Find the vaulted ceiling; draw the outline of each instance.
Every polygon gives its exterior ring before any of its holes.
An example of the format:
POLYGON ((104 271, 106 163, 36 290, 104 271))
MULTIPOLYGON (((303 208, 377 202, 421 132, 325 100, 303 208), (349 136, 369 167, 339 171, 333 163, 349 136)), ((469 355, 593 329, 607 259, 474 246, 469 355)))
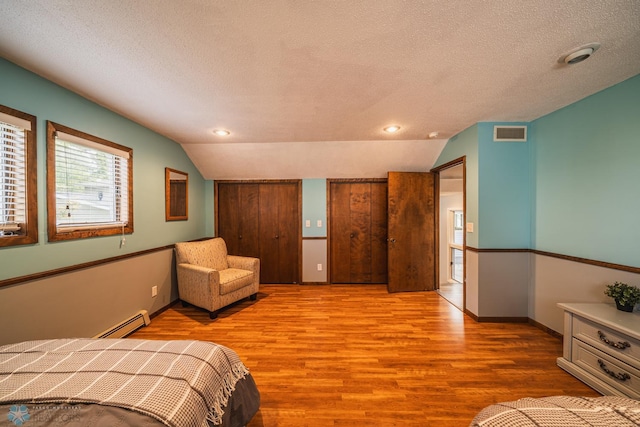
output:
POLYGON ((389 171, 430 170, 448 138, 480 121, 530 121, 640 73, 640 2, 636 0, 405 0, 355 0, 335 1, 279 0, 252 1, 246 0, 1 0, 0 5, 0 55, 13 62, 178 142, 206 179, 349 177, 379 177, 389 171), (588 61, 569 66, 558 60, 573 49, 595 42, 601 46, 588 61), (381 130, 391 123, 402 128, 392 135, 381 130), (232 132, 226 137, 214 135, 215 128, 232 132))

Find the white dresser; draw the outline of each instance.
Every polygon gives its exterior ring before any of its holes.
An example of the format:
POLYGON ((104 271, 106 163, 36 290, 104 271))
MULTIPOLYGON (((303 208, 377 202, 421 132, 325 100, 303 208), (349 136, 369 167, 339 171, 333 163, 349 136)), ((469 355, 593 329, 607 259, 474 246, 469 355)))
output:
POLYGON ((640 312, 627 313, 617 310, 614 304, 594 303, 561 303, 557 305, 564 310, 564 327, 563 356, 557 359, 557 365, 604 395, 618 395, 640 400, 640 312))

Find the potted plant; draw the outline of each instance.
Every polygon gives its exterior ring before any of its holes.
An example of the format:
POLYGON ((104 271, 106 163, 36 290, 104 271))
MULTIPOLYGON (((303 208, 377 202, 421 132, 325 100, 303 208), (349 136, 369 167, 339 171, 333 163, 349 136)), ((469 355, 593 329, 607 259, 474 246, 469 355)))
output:
POLYGON ((607 285, 604 293, 615 300, 617 308, 623 311, 632 312, 635 306, 640 300, 640 288, 620 282, 616 282, 612 285, 607 285))

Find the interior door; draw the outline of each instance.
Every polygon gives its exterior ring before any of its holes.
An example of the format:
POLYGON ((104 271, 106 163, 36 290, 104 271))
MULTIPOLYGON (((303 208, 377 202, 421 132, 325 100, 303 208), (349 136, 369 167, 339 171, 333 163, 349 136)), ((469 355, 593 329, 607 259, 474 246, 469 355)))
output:
POLYGON ((431 173, 405 172, 388 172, 388 292, 436 290, 436 283, 435 248, 436 243, 435 186, 435 175, 431 173))
POLYGON ((359 180, 355 181, 338 181, 330 183, 330 235, 331 283, 361 284, 366 283, 387 283, 387 204, 386 181, 372 180, 373 181, 359 180))
POLYGON ((279 228, 278 232, 279 252, 279 256, 278 263, 279 267, 277 283, 298 283, 300 275, 300 263, 299 259, 301 235, 301 216, 299 198, 299 191, 300 185, 297 181, 296 183, 288 183, 276 184, 278 187, 277 199, 278 197, 278 220, 279 228))
POLYGON ((266 185, 262 184, 260 188, 260 230, 259 237, 260 241, 261 279, 261 283, 279 283, 279 233, 277 185, 266 185))
POLYGON ((299 271, 298 247, 300 228, 300 220, 298 189, 298 183, 262 183, 259 187, 260 244, 261 274, 261 283, 298 283, 299 271))
POLYGON ((372 197, 371 202, 371 283, 387 283, 388 278, 387 265, 388 267, 387 242, 388 231, 387 208, 387 182, 375 184, 371 186, 372 197))
POLYGON ((217 235, 225 239, 229 254, 256 257, 260 256, 259 241, 259 184, 219 183, 218 188, 218 231, 217 235))
POLYGON ((350 190, 350 183, 332 182, 330 186, 330 263, 330 283, 352 283, 351 270, 351 239, 352 233, 351 229, 350 190))
POLYGON ((301 238, 300 185, 299 181, 283 182, 233 182, 217 183, 216 192, 216 235, 225 238, 229 254, 257 257, 261 259, 261 283, 299 283, 299 258, 300 250, 299 243, 301 238))

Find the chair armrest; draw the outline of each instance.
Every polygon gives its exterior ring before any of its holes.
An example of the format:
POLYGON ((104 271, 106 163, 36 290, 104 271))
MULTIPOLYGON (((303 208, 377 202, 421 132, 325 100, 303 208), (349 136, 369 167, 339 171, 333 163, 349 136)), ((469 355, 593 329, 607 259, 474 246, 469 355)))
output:
POLYGON ((218 270, 185 263, 177 264, 177 274, 179 293, 180 299, 207 309, 211 311, 215 310, 212 305, 213 299, 220 295, 220 275, 218 270))
POLYGON ((252 287, 254 292, 257 293, 259 289, 260 281, 260 259, 258 258, 240 256, 228 255, 227 257, 227 261, 230 268, 234 268, 248 270, 253 272, 253 282, 252 287))
POLYGON ((185 271, 198 272, 204 274, 208 273, 212 271, 217 271, 217 270, 210 268, 198 265, 186 263, 180 263, 177 267, 185 271))
POLYGON ((252 271, 259 276, 259 268, 260 262, 259 258, 247 257, 242 256, 228 255, 227 260, 229 267, 239 269, 252 271))

